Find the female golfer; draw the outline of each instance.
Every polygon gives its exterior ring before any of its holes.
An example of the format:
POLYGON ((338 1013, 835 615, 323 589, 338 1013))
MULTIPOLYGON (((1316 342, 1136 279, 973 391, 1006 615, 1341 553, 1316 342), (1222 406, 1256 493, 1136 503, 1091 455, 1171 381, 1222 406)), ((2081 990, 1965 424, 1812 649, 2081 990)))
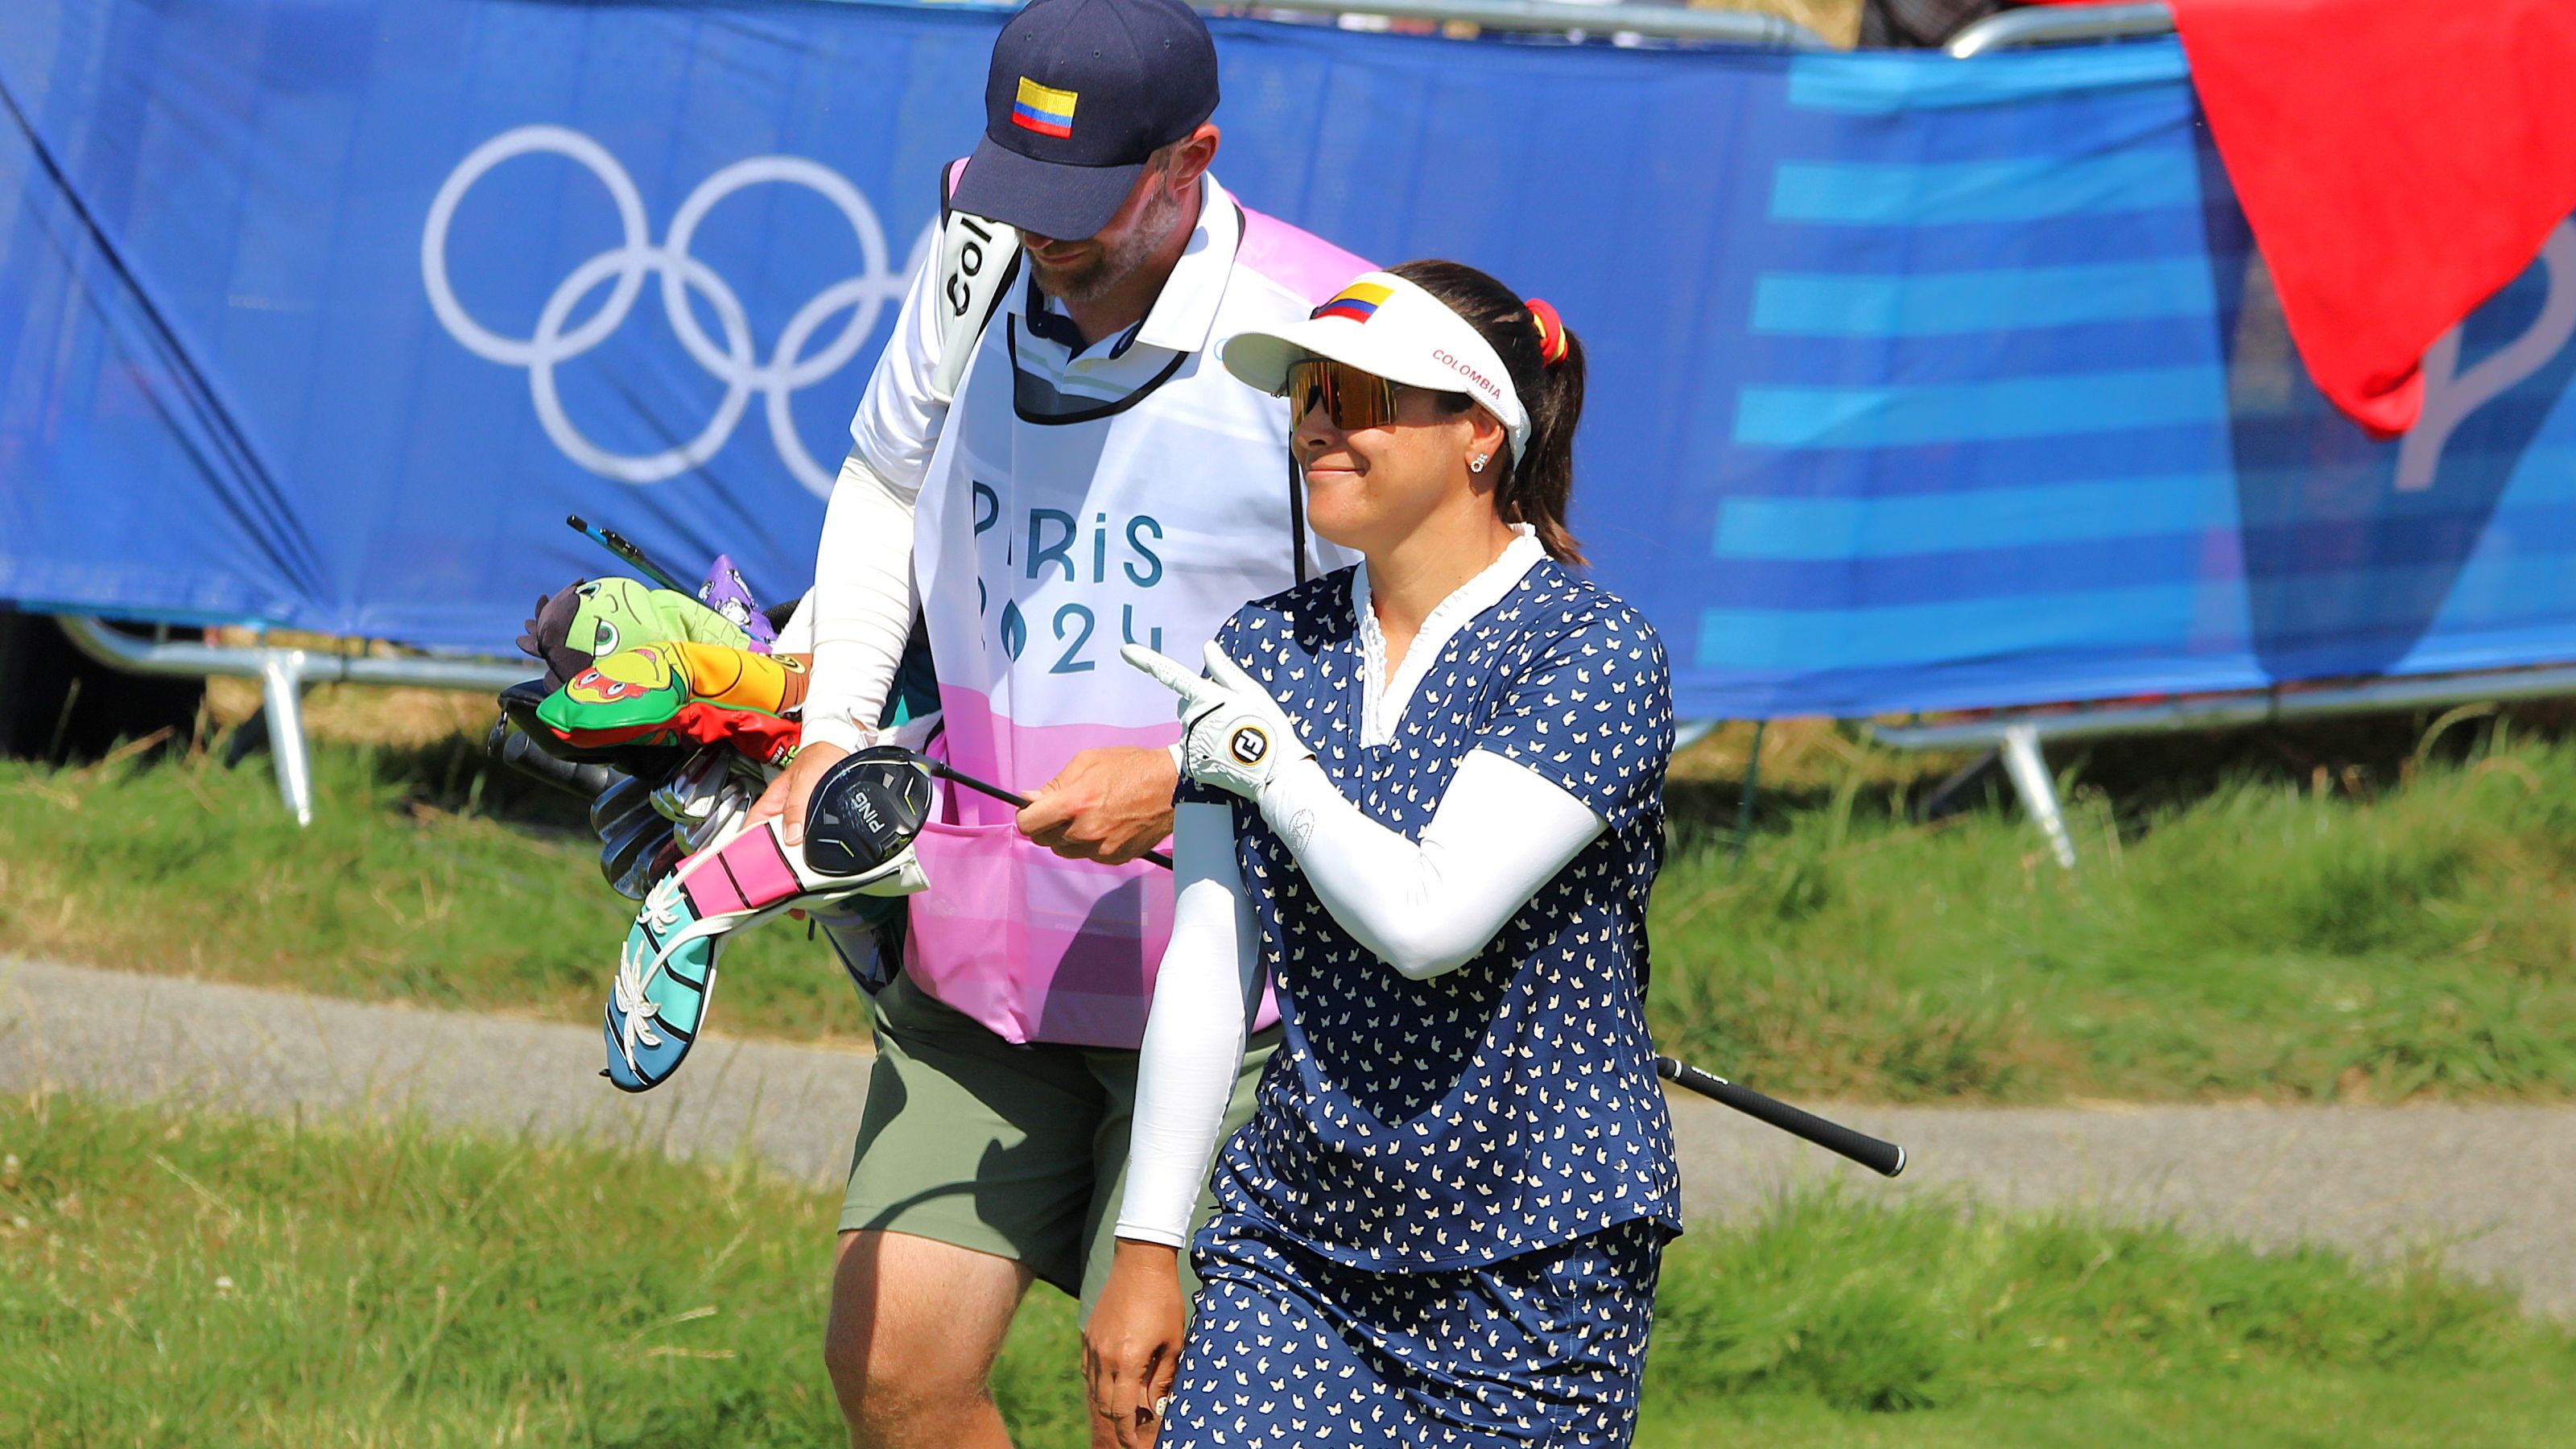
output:
POLYGON ((1660 792, 1672 741, 1667 664, 1656 634, 1633 609, 1567 567, 1580 559, 1565 523, 1584 354, 1550 309, 1454 262, 1417 262, 1359 278, 1305 322, 1229 340, 1224 365, 1252 385, 1288 396, 1311 526, 1366 561, 1241 609, 1207 649, 1208 678, 1133 645, 1128 656, 1182 695, 1185 766, 1176 836, 1180 881, 1175 929, 1150 1012, 1113 1273, 1085 1334, 1093 1399, 1130 1443, 1188 1446, 1626 1444, 1631 1434, 1661 1246, 1678 1229, 1677 1172, 1641 1009, 1647 896, 1660 861, 1660 792), (1246 1027, 1266 980, 1278 992, 1285 1038, 1214 1173, 1218 1211, 1194 1243, 1202 1296, 1184 1352, 1176 1257, 1213 1150, 1246 1027))

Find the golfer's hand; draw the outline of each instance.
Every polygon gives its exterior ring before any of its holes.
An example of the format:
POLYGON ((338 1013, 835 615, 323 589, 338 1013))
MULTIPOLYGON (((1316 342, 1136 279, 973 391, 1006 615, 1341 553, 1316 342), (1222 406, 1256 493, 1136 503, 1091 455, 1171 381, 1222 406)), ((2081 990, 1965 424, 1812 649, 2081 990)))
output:
POLYGON ((1211 640, 1203 651, 1207 672, 1204 678, 1157 651, 1132 643, 1121 646, 1122 659, 1174 692, 1179 700, 1178 714, 1184 726, 1184 769, 1193 779, 1255 801, 1275 771, 1316 753, 1296 732, 1295 725, 1266 690, 1211 640))
POLYGON ((1067 858, 1122 864, 1138 858, 1171 835, 1174 821, 1173 797, 1179 776, 1168 753, 1159 749, 1103 748, 1079 752, 1057 776, 1038 787, 1029 806, 1018 813, 1016 825, 1027 838, 1067 858))
POLYGON ((1171 1393, 1184 1332, 1184 1306, 1178 1275, 1177 1249, 1157 1244, 1121 1238, 1116 1242, 1111 1273, 1084 1331, 1083 1366, 1093 1411, 1113 1428, 1122 1449, 1144 1449, 1152 1444, 1160 1426, 1161 1406, 1171 1393))
POLYGON ((817 783, 832 766, 848 756, 849 752, 835 745, 819 742, 802 747, 786 770, 774 778, 746 815, 747 823, 755 825, 772 816, 782 816, 782 833, 785 843, 793 847, 802 843, 807 804, 817 783))

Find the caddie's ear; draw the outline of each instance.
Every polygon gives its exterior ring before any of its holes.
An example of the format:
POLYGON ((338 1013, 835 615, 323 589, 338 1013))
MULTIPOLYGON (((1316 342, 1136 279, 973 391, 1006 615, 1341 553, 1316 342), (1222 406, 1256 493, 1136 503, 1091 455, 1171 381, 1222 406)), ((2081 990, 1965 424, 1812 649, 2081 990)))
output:
POLYGON ((1167 172, 1169 184, 1177 191, 1197 182, 1210 166, 1219 147, 1220 129, 1211 123, 1203 122, 1191 133, 1177 142, 1167 172))

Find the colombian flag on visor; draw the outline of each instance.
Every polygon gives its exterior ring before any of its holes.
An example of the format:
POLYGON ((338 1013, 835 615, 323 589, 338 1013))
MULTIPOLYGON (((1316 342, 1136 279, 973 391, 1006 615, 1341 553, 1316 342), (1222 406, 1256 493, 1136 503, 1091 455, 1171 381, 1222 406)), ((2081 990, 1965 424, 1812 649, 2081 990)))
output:
POLYGON ((1381 284, 1359 283, 1347 288, 1311 313, 1311 318, 1335 317, 1365 323, 1391 295, 1391 289, 1381 284))
POLYGON ((1019 81, 1016 100, 1011 117, 1013 124, 1040 134, 1069 139, 1078 97, 1075 91, 1049 88, 1023 76, 1019 81))

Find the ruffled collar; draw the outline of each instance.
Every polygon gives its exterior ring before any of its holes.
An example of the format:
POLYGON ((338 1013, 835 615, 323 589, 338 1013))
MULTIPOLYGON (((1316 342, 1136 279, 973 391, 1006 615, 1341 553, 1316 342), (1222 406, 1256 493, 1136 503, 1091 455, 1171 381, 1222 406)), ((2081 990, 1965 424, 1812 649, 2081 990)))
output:
POLYGON ((1400 669, 1388 678, 1385 636, 1373 612, 1367 564, 1358 565, 1352 588, 1352 601, 1362 656, 1362 745, 1369 747, 1388 745, 1410 699, 1451 638, 1467 623, 1502 599, 1546 554, 1530 524, 1510 524, 1515 537, 1496 560, 1451 593, 1424 619, 1400 669))

